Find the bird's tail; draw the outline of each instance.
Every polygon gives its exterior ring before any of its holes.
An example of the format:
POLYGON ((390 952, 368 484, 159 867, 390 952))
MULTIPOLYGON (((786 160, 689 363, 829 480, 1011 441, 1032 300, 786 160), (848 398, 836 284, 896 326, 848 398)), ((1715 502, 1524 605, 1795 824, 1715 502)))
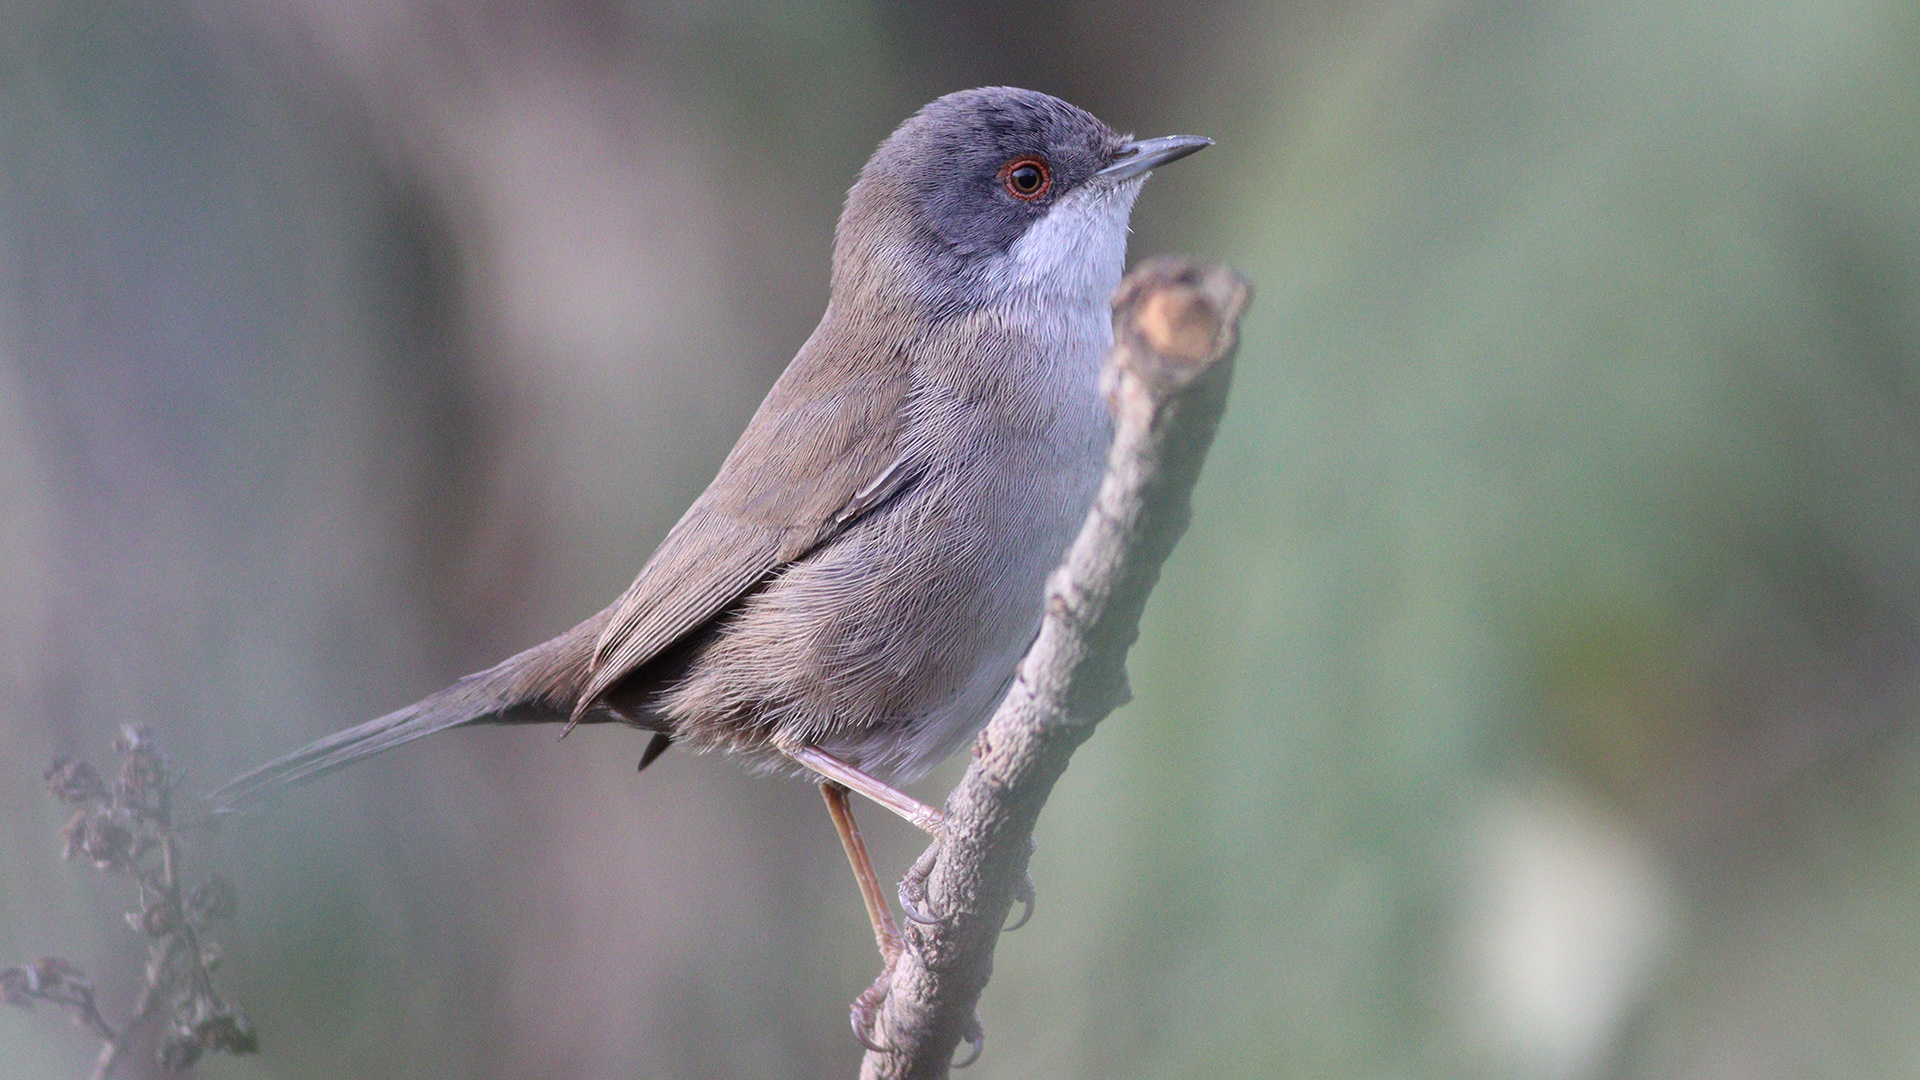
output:
POLYGON ((554 638, 522 652, 489 669, 471 674, 411 705, 317 741, 237 777, 209 796, 219 814, 248 808, 276 790, 305 783, 367 757, 449 728, 476 723, 566 722, 574 707, 574 696, 584 684, 597 639, 613 609, 609 609, 554 638))

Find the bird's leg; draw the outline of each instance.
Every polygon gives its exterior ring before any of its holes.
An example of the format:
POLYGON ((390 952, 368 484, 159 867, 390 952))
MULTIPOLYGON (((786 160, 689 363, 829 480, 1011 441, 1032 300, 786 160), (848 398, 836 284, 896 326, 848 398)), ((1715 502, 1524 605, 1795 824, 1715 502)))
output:
POLYGON ((781 747, 779 751, 792 760, 820 775, 862 795, 899 816, 922 831, 936 838, 943 834, 945 822, 942 813, 860 770, 815 747, 781 747))
POLYGON ((850 1019, 855 1036, 869 1050, 885 1052, 870 1036, 880 1007, 890 989, 890 979, 903 947, 901 935, 871 862, 850 806, 848 788, 832 779, 820 783, 820 789, 851 865, 876 938, 876 943, 883 961, 883 970, 875 981, 853 1003, 850 1019))
MULTIPOLYGON (((782 754, 824 778, 820 786, 853 869, 871 920, 883 961, 883 970, 873 984, 856 999, 852 1007, 851 1020, 855 1036, 870 1051, 885 1052, 869 1035, 890 987, 890 980, 905 943, 880 885, 848 805, 848 790, 856 791, 937 839, 942 839, 945 828, 944 814, 816 747, 781 747, 782 754)), ((909 915, 924 923, 934 922, 908 906, 909 915)), ((903 906, 907 903, 904 881, 901 894, 903 906)), ((930 869, 932 864, 925 855, 921 860, 930 869)))
POLYGON ((848 789, 835 781, 826 781, 820 784, 821 791, 854 873, 876 937, 876 943, 884 963, 891 965, 902 947, 900 933, 871 862, 849 803, 848 789))

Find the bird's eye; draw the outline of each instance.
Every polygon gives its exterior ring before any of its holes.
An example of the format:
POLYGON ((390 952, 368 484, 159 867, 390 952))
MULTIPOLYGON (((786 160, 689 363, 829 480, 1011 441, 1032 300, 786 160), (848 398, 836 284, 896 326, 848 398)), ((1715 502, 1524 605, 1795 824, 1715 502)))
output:
POLYGON ((1023 201, 1035 201, 1047 192, 1051 184, 1051 175, 1047 164, 1039 158, 1025 157, 1009 161, 1000 169, 1000 181, 1009 194, 1023 201))

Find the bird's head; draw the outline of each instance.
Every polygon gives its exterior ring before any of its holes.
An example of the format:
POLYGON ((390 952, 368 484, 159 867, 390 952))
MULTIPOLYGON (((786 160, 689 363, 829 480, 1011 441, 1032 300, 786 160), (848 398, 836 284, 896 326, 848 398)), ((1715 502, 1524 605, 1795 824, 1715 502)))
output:
POLYGON ((838 229, 834 265, 834 296, 890 297, 907 300, 938 318, 997 303, 1080 299, 1105 305, 1124 268, 1128 216, 1148 171, 1211 144, 1209 139, 1183 136, 1138 141, 1117 133, 1093 115, 1057 98, 1021 88, 991 87, 951 93, 927 105, 897 128, 871 157, 851 191, 838 229))

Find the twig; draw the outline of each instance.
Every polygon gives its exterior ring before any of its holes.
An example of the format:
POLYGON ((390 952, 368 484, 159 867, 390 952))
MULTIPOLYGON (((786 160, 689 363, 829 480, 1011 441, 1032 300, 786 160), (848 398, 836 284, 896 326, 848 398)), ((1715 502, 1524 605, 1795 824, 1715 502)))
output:
POLYGON ((123 767, 111 785, 85 763, 62 757, 44 774, 51 794, 77 809, 63 831, 66 858, 85 857, 100 870, 128 876, 134 883, 139 910, 128 914, 128 923, 149 940, 145 979, 129 1019, 117 1029, 99 1012, 92 985, 81 968, 59 957, 44 957, 32 964, 0 969, 0 1000, 25 1009, 38 1000, 75 1009, 77 1021, 103 1040, 92 1077, 108 1080, 134 1044, 149 1045, 146 1034, 164 1012, 167 1022, 155 1041, 161 1070, 170 1073, 183 1073, 208 1050, 238 1054, 257 1052, 258 1038, 244 1015, 219 998, 210 974, 219 961, 219 952, 203 934, 209 924, 232 917, 236 901, 233 885, 216 875, 187 891, 180 875, 179 827, 172 817, 172 795, 181 779, 143 726, 129 725, 115 742, 123 767))
POLYGON ((99 1051, 91 1080, 109 1080, 140 1031, 150 1019, 161 1001, 161 995, 155 992, 154 983, 144 983, 138 996, 132 1013, 119 1035, 109 1037, 99 1051))
POLYGON ((1048 581, 1044 623, 1007 696, 975 743, 973 763, 946 802, 947 833, 922 858, 902 890, 936 921, 909 924, 910 946, 896 968, 874 1032, 885 1052, 868 1052, 861 1071, 865 1080, 903 1080, 946 1077, 958 1042, 979 1034, 974 1008, 990 974, 993 950, 1026 870, 1037 814, 1075 749, 1104 717, 1129 697, 1124 662, 1149 593, 1190 516, 1189 495, 1225 405, 1240 317, 1250 297, 1250 285, 1230 268, 1157 258, 1138 267, 1122 284, 1115 298, 1115 344, 1102 382, 1115 418, 1115 437, 1100 492, 1067 559, 1048 581))

